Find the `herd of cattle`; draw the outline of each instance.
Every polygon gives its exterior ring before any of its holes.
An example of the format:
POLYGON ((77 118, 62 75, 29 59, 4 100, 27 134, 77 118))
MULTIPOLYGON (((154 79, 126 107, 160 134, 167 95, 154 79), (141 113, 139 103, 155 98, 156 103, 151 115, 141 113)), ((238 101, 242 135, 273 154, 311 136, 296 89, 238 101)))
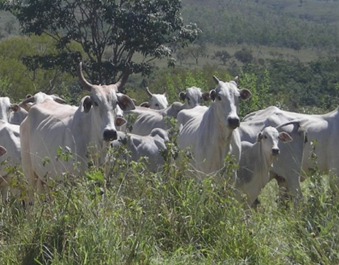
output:
POLYGON ((204 93, 198 87, 191 87, 180 93, 178 97, 185 103, 175 102, 169 105, 165 94, 153 94, 147 89, 150 100, 137 107, 131 98, 120 91, 124 83, 123 79, 112 85, 93 85, 84 78, 80 63, 78 70, 80 85, 90 93, 83 97, 79 106, 68 105, 58 96, 45 94, 40 92, 18 104, 11 104, 8 97, 0 97, 0 186, 3 204, 7 201, 9 195, 16 192, 9 192, 10 182, 13 172, 7 167, 21 165, 24 176, 29 186, 28 193, 28 201, 33 202, 34 192, 42 193, 50 179, 59 180, 66 174, 81 175, 88 167, 88 153, 96 154, 98 164, 106 162, 109 147, 125 146, 131 153, 130 159, 136 160, 146 155, 149 170, 158 171, 165 161, 160 152, 166 148, 166 142, 170 140, 168 131, 170 127, 166 117, 172 117, 178 120, 178 148, 191 151, 191 164, 201 176, 217 173, 231 161, 224 158, 229 155, 238 166, 233 169, 232 176, 228 176, 234 185, 237 199, 244 200, 248 206, 253 205, 265 185, 272 179, 277 179, 279 184, 296 203, 302 196, 300 182, 314 164, 311 154, 316 154, 318 169, 333 176, 338 176, 339 157, 335 146, 339 129, 339 116, 338 109, 323 115, 308 115, 285 111, 273 106, 249 114, 240 121, 238 114, 239 100, 246 100, 251 97, 251 91, 238 88, 236 79, 225 83, 214 76, 216 88, 204 93), (60 159, 56 151, 61 148, 71 154, 72 159, 60 159), (126 129, 126 115, 135 115, 135 120, 130 131, 126 129), (202 100, 211 101, 208 107, 200 105, 202 100))

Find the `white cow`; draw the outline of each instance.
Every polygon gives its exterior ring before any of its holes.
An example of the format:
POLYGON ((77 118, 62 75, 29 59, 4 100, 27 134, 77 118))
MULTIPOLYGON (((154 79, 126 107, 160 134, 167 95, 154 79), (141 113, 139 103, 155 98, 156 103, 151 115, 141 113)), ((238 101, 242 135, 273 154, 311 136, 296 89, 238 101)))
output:
POLYGON ((0 120, 10 121, 9 120, 9 114, 11 107, 10 99, 7 97, 0 97, 0 120))
MULTIPOLYGON (((54 101, 47 99, 41 103, 33 106, 30 110, 27 117, 20 126, 22 163, 23 173, 33 187, 42 190, 42 184, 50 178, 59 180, 63 173, 80 174, 87 168, 90 154, 98 155, 99 163, 103 162, 106 156, 108 146, 109 142, 117 138, 117 133, 115 125, 117 119, 115 111, 117 104, 123 110, 129 110, 135 107, 134 103, 127 95, 117 94, 117 90, 124 84, 124 77, 115 84, 105 85, 94 85, 89 83, 83 76, 80 63, 78 70, 80 82, 83 88, 91 93, 82 99, 79 107, 66 105, 62 105, 54 101), (69 153, 71 158, 64 160, 57 156, 57 150, 62 147, 62 152, 69 153)), ((29 195, 31 201, 32 199, 32 191, 29 195)))
POLYGON ((160 128, 154 128, 149 135, 143 136, 138 135, 130 133, 125 133, 119 132, 118 135, 119 135, 117 140, 113 141, 112 146, 114 148, 121 145, 126 145, 127 149, 131 154, 131 159, 134 161, 138 161, 142 157, 147 157, 146 165, 150 171, 155 172, 163 165, 165 161, 160 152, 167 149, 166 144, 169 141, 168 132, 160 128))
POLYGON ((3 204, 6 203, 8 196, 8 191, 11 178, 14 174, 11 167, 17 167, 21 165, 20 146, 20 137, 19 130, 20 130, 18 125, 11 124, 4 120, 0 120, 0 141, 3 147, 7 150, 6 154, 2 155, 0 159, 0 188, 2 199, 3 204))
POLYGON ((29 111, 31 107, 35 104, 39 104, 43 102, 43 101, 47 99, 57 102, 61 104, 66 104, 66 101, 61 98, 57 95, 54 94, 50 95, 43 92, 39 92, 35 94, 33 95, 35 96, 30 95, 30 94, 26 96, 26 99, 20 103, 19 104, 20 107, 26 109, 24 110, 29 111))
MULTIPOLYGON (((142 113, 139 112, 137 117, 133 125, 132 133, 140 135, 146 135, 150 134, 151 130, 154 128, 161 128, 166 130, 170 128, 170 126, 167 122, 165 117, 171 117, 176 118, 179 112, 184 109, 189 109, 193 108, 198 105, 199 105, 202 98, 202 93, 200 88, 194 87, 186 88, 186 92, 181 92, 179 95, 180 98, 185 101, 185 103, 175 102, 165 109, 161 110, 154 110, 146 111, 142 113)), ((131 111, 132 113, 135 111, 131 111)))
POLYGON ((190 149, 192 153, 193 163, 197 170, 201 171, 206 174, 215 172, 221 169, 224 165, 225 156, 230 153, 235 156, 235 161, 238 162, 240 158, 240 137, 236 129, 239 125, 240 121, 237 113, 238 109, 238 99, 247 99, 251 96, 251 92, 246 89, 239 90, 235 81, 227 82, 220 81, 214 75, 217 87, 209 92, 210 97, 213 101, 209 107, 205 112, 200 112, 194 111, 193 117, 185 123, 179 133, 178 140, 178 146, 182 149, 190 149), (233 140, 233 146, 230 145, 233 140))
POLYGON ((247 115, 241 123, 239 129, 240 136, 242 141, 255 142, 258 133, 268 126, 277 127, 279 131, 282 130, 288 133, 293 139, 291 142, 284 144, 279 143, 280 152, 279 159, 275 160, 270 171, 271 178, 274 178, 278 180, 284 179, 286 180, 287 190, 289 194, 293 199, 295 204, 302 195, 300 184, 300 179, 304 148, 307 141, 307 134, 305 128, 301 125, 299 121, 289 122, 289 119, 269 114, 266 117, 265 115, 254 118, 254 114, 252 113, 247 115))
POLYGON ((10 123, 19 125, 24 118, 26 117, 27 113, 24 109, 20 108, 21 107, 17 104, 12 104, 10 101, 9 97, 0 97, 0 120, 4 120, 10 122, 10 123))
POLYGON ((241 152, 241 157, 235 187, 237 191, 237 200, 242 201, 243 194, 246 195, 246 201, 248 206, 251 206, 258 197, 261 191, 270 180, 269 172, 273 162, 279 154, 280 150, 278 144, 279 140, 284 143, 291 142, 293 139, 287 132, 280 132, 275 128, 270 126, 265 128, 260 132, 258 133, 256 143, 251 143, 246 141, 242 141, 241 152))
POLYGON ((9 123, 13 124, 20 125, 21 123, 26 117, 28 113, 25 109, 21 107, 17 104, 12 104, 11 108, 11 112, 9 114, 9 123))
POLYGON ((50 99, 62 104, 63 104, 67 103, 61 98, 57 95, 49 95, 42 92, 37 92, 34 96, 30 95, 27 96, 26 100, 18 104, 11 104, 9 116, 9 121, 10 123, 20 125, 21 123, 26 117, 30 108, 33 104, 38 104, 42 102, 46 99, 50 99))
POLYGON ((191 109, 184 109, 179 112, 177 116, 177 118, 179 126, 179 130, 181 130, 181 129, 186 122, 195 117, 195 115, 200 115, 194 113, 199 113, 203 114, 206 110, 207 112, 208 107, 206 106, 197 105, 197 106, 191 109))
MULTIPOLYGON (((266 119, 268 123, 277 120, 283 120, 285 121, 296 120, 300 121, 300 125, 307 131, 307 142, 305 145, 303 152, 302 167, 302 171, 306 174, 308 173, 310 168, 314 168, 314 161, 310 158, 313 152, 316 154, 317 160, 317 168, 323 173, 330 173, 331 177, 335 176, 339 176, 339 158, 336 147, 338 142, 337 136, 339 132, 339 108, 336 109, 326 114, 316 115, 303 114, 281 110, 276 107, 270 107, 251 114, 245 119, 253 121, 266 119)), ((288 182, 287 176, 278 174, 288 182)), ((339 178, 336 178, 338 183, 339 183, 339 178)), ((289 182, 285 184, 289 186, 289 182)))
POLYGON ((146 87, 146 91, 149 97, 150 97, 149 102, 144 102, 140 104, 140 106, 152 109, 158 109, 156 110, 164 109, 168 107, 168 101, 166 96, 166 92, 162 94, 155 94, 151 93, 148 87, 146 87))

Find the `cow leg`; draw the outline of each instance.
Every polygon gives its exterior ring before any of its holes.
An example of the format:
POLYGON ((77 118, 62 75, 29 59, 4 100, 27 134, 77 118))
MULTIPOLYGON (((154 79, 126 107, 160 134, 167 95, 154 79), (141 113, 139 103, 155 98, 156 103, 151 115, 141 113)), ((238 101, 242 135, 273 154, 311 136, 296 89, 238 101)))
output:
POLYGON ((278 199, 277 201, 279 205, 286 205, 286 203, 289 199, 289 197, 287 191, 287 184, 286 180, 282 177, 272 172, 270 172, 270 178, 271 180, 274 179, 277 181, 279 191, 278 192, 278 199))
POLYGON ((332 169, 334 170, 329 170, 329 185, 332 192, 332 194, 338 194, 339 190, 339 169, 332 169))
POLYGON ((4 175, 6 176, 0 177, 0 190, 2 198, 2 203, 3 205, 7 204, 8 200, 8 194, 9 186, 9 182, 8 184, 10 177, 8 175, 4 175))
POLYGON ((269 174, 271 175, 271 179, 273 178, 276 180, 279 187, 279 201, 284 204, 288 201, 292 200, 295 206, 297 205, 299 201, 302 197, 302 195, 299 178, 293 177, 287 178, 287 179, 283 177, 272 172, 269 174))
POLYGON ((37 178, 37 188, 36 186, 37 193, 44 202, 48 201, 50 193, 49 193, 50 191, 46 182, 42 179, 38 177, 37 178))
POLYGON ((32 172, 33 177, 28 179, 29 184, 28 187, 27 198, 28 196, 27 202, 27 206, 32 206, 34 203, 34 192, 37 190, 39 178, 38 177, 35 173, 36 172, 32 172))
POLYGON ((1 188, 2 202, 2 203, 4 206, 7 202, 8 198, 8 187, 9 186, 5 185, 1 188))
POLYGON ((295 206, 298 204, 298 203, 302 198, 303 197, 300 184, 300 180, 299 176, 298 178, 292 177, 294 178, 287 179, 287 192, 291 197, 295 206))

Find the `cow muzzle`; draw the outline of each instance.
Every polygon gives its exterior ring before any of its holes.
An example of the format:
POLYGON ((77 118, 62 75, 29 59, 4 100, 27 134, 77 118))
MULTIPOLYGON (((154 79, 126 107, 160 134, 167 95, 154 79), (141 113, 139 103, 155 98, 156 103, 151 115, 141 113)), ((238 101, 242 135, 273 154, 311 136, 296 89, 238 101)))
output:
POLYGON ((272 148, 272 155, 275 156, 279 155, 280 153, 280 149, 278 148, 272 148))
POLYGON ((228 118, 228 125, 231 129, 235 129, 240 126, 240 122, 239 118, 228 118))
POLYGON ((116 130, 105 130, 103 133, 103 137, 104 141, 112 141, 117 139, 117 134, 116 130))

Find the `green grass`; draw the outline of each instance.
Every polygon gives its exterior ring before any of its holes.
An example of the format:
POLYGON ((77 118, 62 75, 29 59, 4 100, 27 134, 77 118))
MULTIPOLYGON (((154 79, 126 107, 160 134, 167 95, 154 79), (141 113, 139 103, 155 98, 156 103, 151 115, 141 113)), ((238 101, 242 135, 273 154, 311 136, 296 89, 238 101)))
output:
MULTIPOLYGON (((168 163, 163 170, 155 174, 147 171, 142 163, 127 163, 117 157, 110 166, 110 171, 105 174, 107 181, 104 185, 102 170, 95 167, 85 176, 74 178, 67 178, 61 183, 54 183, 50 199, 36 197, 36 203, 25 210, 15 201, 1 208, 0 245, 0 264, 339 264, 339 253, 337 236, 339 231, 338 194, 336 190, 329 189, 327 178, 316 174, 303 183, 304 199, 297 208, 290 206, 285 208, 277 203, 277 185, 272 182, 267 185, 260 196, 261 204, 255 212, 244 211, 239 203, 232 198, 232 190, 225 176, 217 181, 215 177, 198 180, 195 173, 188 165, 186 158, 174 160, 170 154, 168 163)), ((177 153, 173 145, 168 154, 177 153)))

